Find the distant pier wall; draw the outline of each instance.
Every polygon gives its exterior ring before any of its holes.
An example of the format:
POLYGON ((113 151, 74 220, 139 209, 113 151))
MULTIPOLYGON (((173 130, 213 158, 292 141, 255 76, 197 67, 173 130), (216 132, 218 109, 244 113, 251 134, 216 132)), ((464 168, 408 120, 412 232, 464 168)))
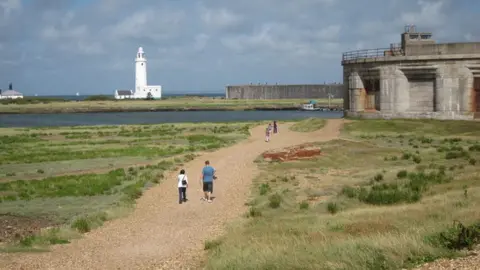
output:
POLYGON ((301 99, 328 98, 328 94, 332 94, 332 98, 343 98, 343 84, 312 84, 308 85, 248 85, 226 86, 225 90, 227 99, 301 99))

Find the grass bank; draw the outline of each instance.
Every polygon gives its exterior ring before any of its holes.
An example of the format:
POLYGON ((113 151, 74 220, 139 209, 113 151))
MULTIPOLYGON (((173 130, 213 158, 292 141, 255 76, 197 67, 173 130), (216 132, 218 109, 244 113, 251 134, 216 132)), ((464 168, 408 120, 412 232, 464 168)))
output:
MULTIPOLYGON (((93 112, 112 112, 135 111, 177 111, 200 110, 269 110, 296 109, 309 100, 303 99, 254 100, 245 100, 225 99, 202 97, 185 97, 160 100, 103 100, 73 101, 41 100, 39 102, 23 103, 4 103, 0 104, 0 113, 13 113, 17 114, 26 113, 70 113, 93 112)), ((342 99, 331 99, 331 106, 341 106, 343 103, 342 99)), ((328 106, 328 100, 326 99, 317 99, 318 104, 328 106)))
POLYGON ((318 130, 319 130, 324 127, 326 123, 326 119, 316 118, 309 118, 298 122, 294 124, 290 127, 290 130, 298 132, 312 132, 318 130))
POLYGON ((233 144, 249 136, 249 128, 258 123, 211 123, 189 124, 63 127, 47 128, 9 128, 0 129, 0 149, 2 153, 0 160, 0 231, 4 232, 0 237, 0 249, 4 251, 43 250, 51 244, 66 243, 72 239, 99 226, 105 221, 128 213, 137 199, 147 189, 161 182, 168 171, 177 169, 203 152, 210 151, 233 144))
POLYGON ((343 139, 317 144, 323 154, 310 160, 279 162, 257 161, 261 172, 254 184, 248 211, 243 222, 231 225, 224 236, 205 242, 209 255, 207 269, 396 269, 407 268, 442 257, 452 257, 465 254, 463 249, 472 247, 480 238, 480 183, 478 165, 480 161, 480 122, 389 120, 360 120, 346 124, 343 133, 343 139), (463 225, 467 234, 461 238, 463 225), (456 219, 461 225, 453 224, 456 219))

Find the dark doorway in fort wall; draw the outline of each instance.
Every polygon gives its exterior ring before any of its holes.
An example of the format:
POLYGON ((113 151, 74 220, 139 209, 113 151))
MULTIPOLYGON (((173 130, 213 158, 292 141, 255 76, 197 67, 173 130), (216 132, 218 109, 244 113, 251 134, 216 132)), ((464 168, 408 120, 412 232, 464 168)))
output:
POLYGON ((475 77, 474 80, 473 84, 472 103, 472 111, 478 113, 480 112, 480 77, 475 77))
POLYGON ((376 78, 371 78, 373 79, 365 79, 363 82, 365 90, 365 102, 364 107, 366 111, 379 111, 380 109, 380 79, 376 78))

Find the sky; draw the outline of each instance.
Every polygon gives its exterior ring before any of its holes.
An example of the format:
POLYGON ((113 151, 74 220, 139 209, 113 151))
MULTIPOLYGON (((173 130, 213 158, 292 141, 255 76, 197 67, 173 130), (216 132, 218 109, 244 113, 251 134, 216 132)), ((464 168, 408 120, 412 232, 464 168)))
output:
POLYGON ((223 0, 0 0, 0 89, 7 89, 9 82, 24 95, 72 95, 78 92, 83 95, 102 94, 113 94, 116 89, 134 89, 134 58, 139 46, 144 48, 148 63, 148 84, 162 86, 164 93, 203 93, 223 92, 226 85, 257 83, 300 84, 342 82, 341 52, 352 50, 389 47, 390 43, 400 43, 400 35, 406 24, 415 24, 418 31, 431 31, 437 42, 480 41, 480 29, 478 25, 480 1, 474 0, 223 0))

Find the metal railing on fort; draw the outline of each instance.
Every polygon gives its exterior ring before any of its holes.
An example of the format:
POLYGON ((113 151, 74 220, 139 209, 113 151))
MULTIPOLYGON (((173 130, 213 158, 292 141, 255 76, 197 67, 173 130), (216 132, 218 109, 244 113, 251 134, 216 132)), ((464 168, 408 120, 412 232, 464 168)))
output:
POLYGON ((368 49, 352 51, 343 53, 342 56, 342 61, 345 61, 362 59, 379 58, 389 56, 398 56, 403 55, 403 51, 402 50, 399 46, 392 44, 390 48, 384 48, 368 49))

